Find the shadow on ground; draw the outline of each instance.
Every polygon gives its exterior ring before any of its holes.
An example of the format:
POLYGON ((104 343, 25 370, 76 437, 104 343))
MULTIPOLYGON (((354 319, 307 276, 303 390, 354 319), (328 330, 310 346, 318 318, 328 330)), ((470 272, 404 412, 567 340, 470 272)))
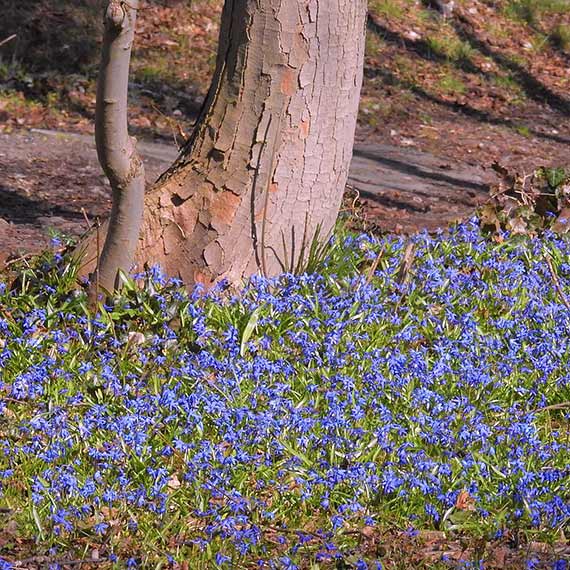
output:
POLYGON ((100 17, 104 0, 57 0, 55 7, 53 0, 4 0, 0 22, 0 39, 16 33, 18 37, 1 50, 1 62, 6 66, 17 66, 33 74, 58 73, 82 73, 91 68, 97 61, 100 17))

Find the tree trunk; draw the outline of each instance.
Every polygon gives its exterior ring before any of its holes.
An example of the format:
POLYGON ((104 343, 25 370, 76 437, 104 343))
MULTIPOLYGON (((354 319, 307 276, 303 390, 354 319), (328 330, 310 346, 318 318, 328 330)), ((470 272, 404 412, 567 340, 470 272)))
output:
POLYGON ((216 71, 204 108, 191 138, 175 163, 146 195, 145 212, 136 260, 160 264, 168 275, 180 277, 186 284, 202 283, 208 286, 224 278, 234 284, 255 273, 271 275, 296 267, 315 238, 326 240, 335 224, 350 166, 363 70, 366 11, 366 0, 226 0, 223 12, 216 71))
POLYGON ((113 193, 112 211, 104 246, 92 279, 91 296, 97 297, 99 288, 110 291, 118 287, 119 270, 129 271, 134 261, 141 226, 143 219, 145 180, 144 166, 136 151, 135 141, 129 137, 127 125, 127 104, 129 69, 132 45, 134 40, 138 0, 131 0, 129 5, 118 0, 111 0, 106 9, 104 22, 105 28, 100 69, 98 81, 95 134, 99 161, 110 182, 113 193))

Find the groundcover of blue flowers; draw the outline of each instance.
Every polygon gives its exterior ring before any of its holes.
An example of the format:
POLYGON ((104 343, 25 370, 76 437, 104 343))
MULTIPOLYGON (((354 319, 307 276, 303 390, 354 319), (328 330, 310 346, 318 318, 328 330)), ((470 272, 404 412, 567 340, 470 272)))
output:
POLYGON ((74 264, 57 256, 50 266, 22 269, 17 287, 0 286, 0 522, 20 541, 0 540, 1 568, 9 568, 16 543, 52 555, 96 547, 102 557, 117 565, 148 567, 191 560, 189 568, 391 568, 378 546, 387 530, 411 534, 428 529, 446 531, 450 536, 492 540, 507 535, 519 541, 561 542, 570 520, 570 308, 570 243, 559 237, 488 239, 473 221, 436 236, 395 237, 345 236, 336 239, 317 273, 253 279, 239 295, 221 286, 211 293, 186 293, 179 282, 167 281, 154 269, 132 281, 93 318, 86 309, 85 295, 73 289, 74 264), (416 250, 408 270, 401 261, 411 242, 416 250))

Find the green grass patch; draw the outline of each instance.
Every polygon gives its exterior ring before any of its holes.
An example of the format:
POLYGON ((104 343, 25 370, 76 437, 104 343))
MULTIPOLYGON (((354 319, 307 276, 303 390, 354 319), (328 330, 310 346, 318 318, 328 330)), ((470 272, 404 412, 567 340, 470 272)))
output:
POLYGON ((434 85, 436 89, 440 92, 447 94, 459 95, 465 93, 466 89, 466 86, 462 79, 452 72, 448 72, 442 76, 438 79, 434 85))
POLYGON ((477 51, 468 43, 453 35, 446 35, 438 32, 437 35, 430 35, 426 37, 426 43, 430 51, 437 56, 446 58, 451 62, 460 64, 469 61, 477 51))
POLYGON ((504 14, 508 17, 525 23, 534 27, 539 23, 541 16, 555 14, 562 14, 570 12, 570 3, 566 0, 509 0, 506 4, 503 10, 504 14))
POLYGON ((570 26, 563 24, 557 24, 553 30, 551 31, 549 36, 551 43, 562 50, 567 51, 570 47, 570 26))
POLYGON ((372 0, 369 4, 369 8, 373 13, 381 15, 385 17, 400 19, 406 15, 406 12, 409 7, 409 2, 405 0, 372 0))
POLYGON ((501 89, 505 90, 512 99, 514 103, 523 103, 526 99, 526 93, 515 76, 511 74, 500 75, 498 74, 493 74, 490 78, 491 83, 501 89))
POLYGON ((532 132, 528 126, 524 125, 519 125, 515 126, 515 131, 522 136, 526 138, 531 138, 532 136, 532 132))
POLYGON ((377 58, 380 54, 382 50, 385 46, 385 42, 376 34, 369 33, 366 37, 366 55, 370 57, 377 58))

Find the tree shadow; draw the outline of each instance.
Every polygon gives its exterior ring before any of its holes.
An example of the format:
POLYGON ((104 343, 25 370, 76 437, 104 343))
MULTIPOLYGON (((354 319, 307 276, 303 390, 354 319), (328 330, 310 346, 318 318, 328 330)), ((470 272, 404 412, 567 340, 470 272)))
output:
POLYGON ((367 20, 367 29, 379 36, 383 40, 394 45, 401 46, 414 53, 423 59, 429 61, 434 61, 443 64, 452 63, 469 73, 476 74, 484 73, 467 58, 463 58, 456 60, 452 60, 447 56, 435 51, 425 39, 413 39, 407 38, 383 25, 375 18, 369 14, 367 20))
MULTIPOLYGON (((545 38, 549 46, 555 50, 565 61, 567 64, 570 63, 570 54, 565 49, 563 44, 566 43, 560 35, 556 33, 558 26, 554 28, 554 30, 549 31, 542 26, 542 24, 536 16, 526 17, 523 16, 522 21, 537 34, 545 38)), ((562 21, 557 23, 562 24, 562 21)))
MULTIPOLYGON (((489 45, 474 33, 468 19, 463 14, 457 14, 451 21, 457 36, 484 55, 494 60, 502 69, 507 70, 523 90, 528 98, 548 106, 559 113, 570 116, 570 101, 554 92, 530 73, 525 68, 502 53, 492 49, 489 45)), ((498 117, 488 112, 480 110, 468 105, 450 102, 429 93, 417 85, 400 81, 391 73, 385 69, 369 70, 365 70, 368 76, 374 75, 379 76, 399 87, 405 87, 421 97, 442 106, 447 107, 479 121, 516 129, 521 126, 514 121, 498 117)), ((367 28, 385 41, 404 48, 425 60, 441 63, 450 63, 449 58, 432 50, 428 42, 422 39, 409 39, 383 25, 376 19, 369 15, 367 28)), ((454 63, 466 72, 489 77, 495 74, 483 71, 466 58, 454 63)), ((570 138, 545 133, 529 128, 530 132, 536 137, 549 139, 564 144, 570 143, 570 138)))
POLYGON ((563 58, 566 64, 566 66, 570 66, 570 54, 565 47, 562 42, 562 40, 558 39, 550 33, 540 29, 540 33, 548 37, 548 45, 557 52, 559 56, 563 58))
MULTIPOLYGON (((361 188, 357 186, 355 186, 359 193, 360 197, 385 207, 396 209, 409 211, 418 214, 424 214, 429 211, 429 206, 420 206, 407 201, 396 198, 392 195, 375 193, 361 188)), ((395 190, 399 190, 398 188, 394 188, 395 190)))
MULTIPOLYGON (((92 106, 80 97, 74 97, 79 92, 93 92, 95 79, 98 73, 104 8, 108 0, 0 0, 0 41, 16 33, 16 38, 0 48, 0 87, 22 93, 26 99, 37 101, 45 105, 53 105, 84 117, 90 121, 94 119, 92 106)), ((135 64, 131 68, 132 81, 130 95, 134 99, 140 98, 145 103, 160 109, 166 108, 165 101, 177 100, 176 107, 188 118, 195 118, 203 99, 199 96, 202 90, 196 85, 178 80, 168 73, 159 74, 151 80, 138 73, 135 64)), ((150 0, 148 5, 171 7, 182 4, 188 0, 150 0)), ((138 53, 134 52, 133 63, 137 61, 138 53)))
POLYGON ((3 47, 0 56, 5 65, 17 65, 33 74, 51 73, 83 73, 97 63, 98 58, 101 15, 103 7, 103 0, 59 0, 55 3, 51 0, 4 0, 0 22, 0 39, 16 33, 16 39, 3 47))
MULTIPOLYGON (((503 126, 515 130, 521 128, 521 123, 513 120, 497 116, 489 112, 478 109, 467 104, 450 101, 441 98, 428 92, 416 84, 403 81, 398 78, 392 73, 385 69, 373 68, 369 68, 364 70, 367 77, 381 77, 384 83, 388 85, 392 85, 400 89, 405 89, 417 96, 440 106, 464 115, 479 122, 497 126, 503 126)), ((543 139, 550 140, 563 144, 570 144, 570 137, 566 137, 550 133, 544 133, 526 125, 524 125, 532 136, 543 139)))
POLYGON ((383 164, 393 170, 418 178, 419 180, 430 179, 452 187, 459 187, 468 188, 479 192, 488 193, 488 184, 442 173, 436 172, 429 168, 418 164, 413 164, 413 159, 412 155, 406 162, 397 159, 386 157, 382 152, 376 152, 366 149, 361 149, 355 148, 354 155, 376 162, 383 164))
MULTIPOLYGON (((40 218, 47 218, 56 216, 63 218, 68 221, 79 222, 84 220, 84 213, 80 210, 73 210, 60 205, 54 205, 49 203, 42 199, 36 200, 30 198, 15 190, 0 185, 0 218, 17 225, 22 224, 29 224, 38 225, 40 218)), ((86 213, 91 216, 90 212, 86 213)))
POLYGON ((475 33, 472 25, 466 16, 459 14, 452 20, 452 24, 458 36, 464 41, 468 42, 470 46, 491 59, 498 65, 504 69, 508 70, 522 88, 528 97, 540 103, 545 103, 553 109, 565 115, 570 115, 570 101, 554 92, 548 87, 530 73, 521 65, 510 58, 503 53, 493 49, 475 33))

